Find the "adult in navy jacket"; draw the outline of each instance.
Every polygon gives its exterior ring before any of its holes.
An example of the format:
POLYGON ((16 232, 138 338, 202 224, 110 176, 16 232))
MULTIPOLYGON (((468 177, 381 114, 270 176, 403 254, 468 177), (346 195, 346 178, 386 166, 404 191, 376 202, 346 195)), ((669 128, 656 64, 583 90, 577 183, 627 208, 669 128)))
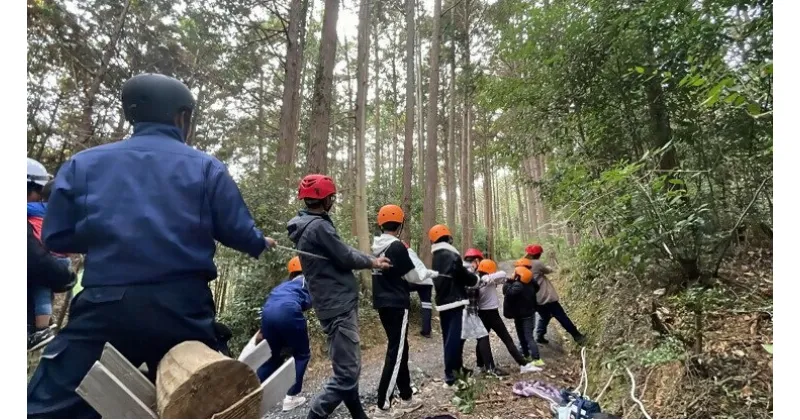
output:
POLYGON ((81 151, 62 166, 55 179, 43 228, 43 242, 52 252, 85 254, 85 266, 82 281, 83 289, 73 300, 68 324, 44 350, 42 359, 28 386, 27 412, 29 418, 91 418, 99 415, 74 392, 108 341, 136 366, 145 363, 153 380, 158 362, 171 347, 183 341, 198 340, 213 348, 220 348, 214 329, 214 305, 208 282, 218 275, 213 259, 217 242, 256 257, 275 242, 257 229, 236 185, 220 161, 185 144, 190 128, 194 99, 188 88, 176 79, 158 74, 142 74, 132 78, 123 85, 121 98, 125 117, 134 127, 129 139, 81 151))

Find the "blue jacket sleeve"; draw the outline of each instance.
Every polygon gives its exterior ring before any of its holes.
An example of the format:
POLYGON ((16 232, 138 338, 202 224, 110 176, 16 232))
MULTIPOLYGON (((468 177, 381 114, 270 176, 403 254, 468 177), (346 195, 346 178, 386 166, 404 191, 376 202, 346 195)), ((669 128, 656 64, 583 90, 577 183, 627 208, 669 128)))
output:
POLYGON ((215 239, 224 245, 256 258, 267 248, 262 232, 255 227, 255 223, 245 203, 237 186, 225 167, 219 162, 213 162, 210 170, 209 179, 210 190, 209 195, 215 239))
POLYGON ((73 158, 60 168, 54 181, 43 224, 42 233, 42 241, 48 250, 60 253, 74 253, 85 254, 88 250, 86 243, 80 239, 76 233, 76 226, 80 218, 80 207, 76 200, 78 196, 75 183, 75 162, 73 158))
POLYGON ((307 311, 312 308, 312 303, 310 294, 306 288, 305 287, 301 287, 299 292, 301 297, 301 307, 302 311, 307 311))
POLYGON ((372 257, 361 252, 351 247, 342 241, 336 232, 332 224, 324 222, 320 223, 315 223, 314 230, 316 237, 316 242, 322 249, 324 255, 335 265, 341 269, 346 270, 350 270, 367 269, 372 268, 372 257))

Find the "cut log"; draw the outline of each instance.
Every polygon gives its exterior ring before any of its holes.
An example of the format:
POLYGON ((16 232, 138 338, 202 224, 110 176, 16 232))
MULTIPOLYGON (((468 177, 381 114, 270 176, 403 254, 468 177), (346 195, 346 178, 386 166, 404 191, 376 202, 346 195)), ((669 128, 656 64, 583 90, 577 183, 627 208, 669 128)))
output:
MULTIPOLYGON (((260 382, 255 372, 244 363, 227 357, 215 351, 198 341, 188 341, 175 346, 166 354, 158 365, 156 382, 158 414, 160 418, 200 418, 207 419, 227 409, 260 387, 260 382)), ((244 418, 254 418, 258 416, 258 403, 252 412, 240 413, 244 418)))

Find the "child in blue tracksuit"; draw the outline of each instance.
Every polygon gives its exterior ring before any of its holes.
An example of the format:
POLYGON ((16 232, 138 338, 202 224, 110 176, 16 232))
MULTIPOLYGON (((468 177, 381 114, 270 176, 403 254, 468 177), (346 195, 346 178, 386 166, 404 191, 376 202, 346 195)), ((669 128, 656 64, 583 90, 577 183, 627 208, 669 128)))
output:
POLYGON ((303 313, 311 308, 311 297, 305 285, 299 258, 295 257, 288 262, 289 280, 272 289, 268 296, 262 310, 261 328, 258 334, 257 340, 266 339, 271 351, 272 357, 258 369, 257 374, 262 382, 269 378, 284 362, 282 351, 287 348, 295 359, 296 375, 296 382, 289 390, 283 402, 283 411, 289 411, 305 403, 306 399, 298 395, 302 388, 303 377, 310 359, 310 347, 306 320, 303 313))

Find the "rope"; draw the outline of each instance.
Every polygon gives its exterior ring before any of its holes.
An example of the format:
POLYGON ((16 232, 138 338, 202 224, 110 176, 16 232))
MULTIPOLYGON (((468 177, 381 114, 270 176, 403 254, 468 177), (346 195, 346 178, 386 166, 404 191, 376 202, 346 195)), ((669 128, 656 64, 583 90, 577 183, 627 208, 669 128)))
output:
POLYGON ((296 249, 283 246, 276 244, 271 247, 293 253, 295 253, 312 257, 317 258, 324 260, 328 260, 328 258, 320 255, 314 254, 309 252, 301 251, 296 249))
POLYGON ((639 407, 641 411, 647 419, 652 420, 651 416, 647 412, 643 404, 635 395, 635 386, 636 386, 634 377, 632 373, 628 367, 625 367, 626 371, 631 380, 631 393, 630 395, 632 399, 639 407))
POLYGON ((579 383, 578 384, 575 389, 577 391, 586 398, 591 399, 586 393, 588 389, 588 376, 586 366, 586 348, 582 346, 581 351, 582 369, 579 383), (580 391, 581 385, 584 387, 583 392, 580 391))
POLYGON ((603 388, 596 398, 595 397, 594 401, 599 403, 606 391, 609 387, 616 374, 616 370, 614 370, 611 374, 608 380, 603 388))

